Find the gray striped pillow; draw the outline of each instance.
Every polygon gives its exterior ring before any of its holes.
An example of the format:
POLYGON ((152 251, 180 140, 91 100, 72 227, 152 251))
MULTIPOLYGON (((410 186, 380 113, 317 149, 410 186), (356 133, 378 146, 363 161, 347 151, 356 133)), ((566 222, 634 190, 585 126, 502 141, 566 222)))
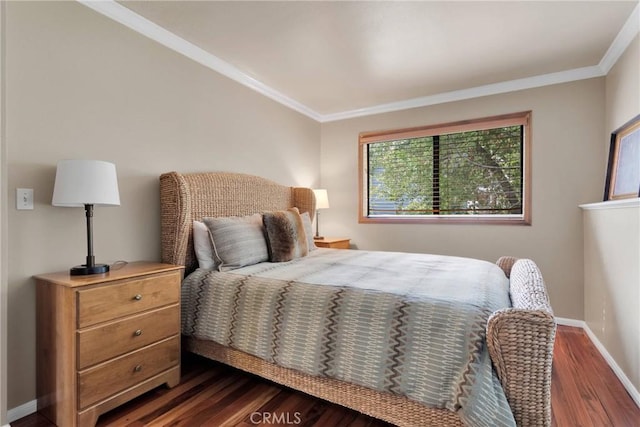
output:
POLYGON ((208 228, 212 238, 215 256, 221 261, 219 271, 226 271, 262 262, 268 261, 269 257, 261 214, 257 213, 249 216, 241 217, 209 217, 202 219, 208 228))

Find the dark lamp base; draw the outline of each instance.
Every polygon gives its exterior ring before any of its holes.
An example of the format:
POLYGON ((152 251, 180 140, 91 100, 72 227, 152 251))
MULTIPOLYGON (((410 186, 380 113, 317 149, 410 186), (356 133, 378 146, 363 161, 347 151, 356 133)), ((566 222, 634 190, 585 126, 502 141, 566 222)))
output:
POLYGON ((109 265, 105 264, 96 264, 92 266, 88 266, 85 264, 78 266, 76 266, 70 269, 70 275, 74 276, 83 275, 87 275, 107 273, 109 270, 109 265))
POLYGON ((314 236, 314 240, 321 240, 325 238, 322 236, 314 236))

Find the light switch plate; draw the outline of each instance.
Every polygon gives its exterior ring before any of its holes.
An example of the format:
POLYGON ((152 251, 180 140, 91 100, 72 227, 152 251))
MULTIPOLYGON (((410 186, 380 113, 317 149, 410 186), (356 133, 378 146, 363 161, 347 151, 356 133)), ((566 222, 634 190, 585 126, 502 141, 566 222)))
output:
POLYGON ((34 210, 34 190, 26 188, 16 188, 16 208, 19 210, 34 210))

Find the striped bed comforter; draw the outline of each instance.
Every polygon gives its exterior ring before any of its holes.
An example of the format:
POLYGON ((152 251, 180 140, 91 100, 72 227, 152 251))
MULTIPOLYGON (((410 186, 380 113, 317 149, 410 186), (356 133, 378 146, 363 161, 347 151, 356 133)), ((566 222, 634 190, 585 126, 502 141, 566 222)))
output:
POLYGON ((488 262, 472 259, 421 254, 317 249, 306 257, 283 263, 262 263, 227 272, 197 270, 185 279, 182 289, 182 328, 184 334, 216 342, 240 350, 276 364, 318 376, 325 376, 353 383, 380 391, 403 395, 429 406, 456 411, 468 426, 516 426, 502 388, 492 367, 485 340, 487 319, 493 311, 510 306, 508 280, 500 268, 488 262))

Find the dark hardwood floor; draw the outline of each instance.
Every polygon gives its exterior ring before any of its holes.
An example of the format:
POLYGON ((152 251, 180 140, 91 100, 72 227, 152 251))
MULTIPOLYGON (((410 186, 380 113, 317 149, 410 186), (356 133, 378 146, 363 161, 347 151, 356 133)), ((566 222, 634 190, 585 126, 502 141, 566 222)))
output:
MULTIPOLYGON (((235 426, 239 427, 284 425, 346 427, 381 427, 390 425, 349 410, 282 387, 250 375, 192 355, 185 355, 183 361, 183 376, 181 384, 172 389, 158 388, 100 417, 97 426, 235 426)), ((552 390, 552 407, 553 427, 640 427, 640 411, 608 365, 581 329, 559 326, 555 345, 552 390)), ((51 427, 51 423, 36 413, 10 424, 14 427, 51 427)))
POLYGON ((582 329, 560 326, 555 341, 552 380, 552 420, 554 426, 585 426, 640 427, 640 410, 617 377, 582 329))

